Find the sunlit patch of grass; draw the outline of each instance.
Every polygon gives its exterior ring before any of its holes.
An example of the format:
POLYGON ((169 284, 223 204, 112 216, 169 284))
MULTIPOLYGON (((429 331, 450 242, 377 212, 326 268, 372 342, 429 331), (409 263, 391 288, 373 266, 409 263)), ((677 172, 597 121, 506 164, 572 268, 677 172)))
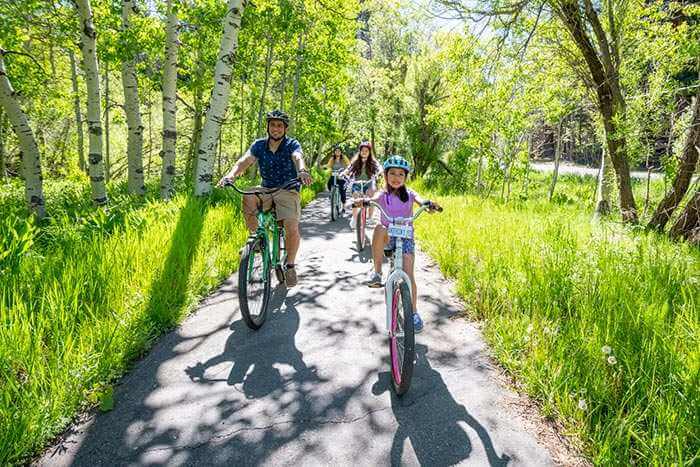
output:
POLYGON ((700 411, 700 252, 686 245, 674 243, 659 235, 629 232, 617 224, 591 222, 590 213, 578 207, 532 200, 507 203, 471 196, 437 196, 445 211, 417 224, 419 244, 437 261, 444 272, 457 280, 458 291, 468 304, 468 313, 475 319, 484 320, 484 333, 497 359, 539 400, 545 413, 559 418, 586 443, 589 455, 596 464, 693 465, 700 461, 700 411))

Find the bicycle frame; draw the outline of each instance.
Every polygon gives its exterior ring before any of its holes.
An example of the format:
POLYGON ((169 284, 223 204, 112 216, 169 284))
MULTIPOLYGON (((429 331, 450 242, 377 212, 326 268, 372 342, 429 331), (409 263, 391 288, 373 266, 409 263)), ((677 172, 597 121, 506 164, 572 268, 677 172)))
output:
POLYGON ((280 260, 280 254, 278 242, 274 240, 280 235, 279 226, 275 215, 271 211, 263 212, 262 210, 257 213, 258 227, 255 233, 251 234, 249 238, 261 237, 267 246, 264 250, 263 262, 264 264, 264 273, 267 274, 269 270, 277 265, 280 260), (273 245, 270 247, 270 242, 273 245))
MULTIPOLYGON (((260 236, 268 247, 264 249, 263 261, 264 265, 264 273, 267 274, 271 267, 277 266, 280 262, 280 249, 277 241, 274 241, 280 236, 280 229, 277 218, 272 210, 264 211, 260 208, 256 216, 258 223, 258 227, 255 232, 249 235, 249 239, 260 236), (270 249, 270 242, 272 239, 272 246, 270 249)), ((281 187, 267 192, 257 191, 245 191, 238 188, 231 181, 223 186, 229 186, 242 195, 256 195, 262 204, 261 194, 271 194, 301 181, 297 178, 289 181, 281 187)))

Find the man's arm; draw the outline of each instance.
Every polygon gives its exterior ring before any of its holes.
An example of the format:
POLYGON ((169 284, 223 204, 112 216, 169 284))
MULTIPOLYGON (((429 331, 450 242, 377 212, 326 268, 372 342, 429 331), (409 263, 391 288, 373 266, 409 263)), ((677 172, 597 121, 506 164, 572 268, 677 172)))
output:
POLYGON ((225 181, 233 181, 248 169, 252 165, 257 161, 256 157, 248 150, 235 164, 229 172, 219 181, 218 185, 222 186, 225 181))
POLYGON ((303 154, 300 147, 294 151, 291 156, 293 160, 300 178, 305 185, 309 185, 313 182, 308 171, 306 168, 305 163, 303 159, 303 154))

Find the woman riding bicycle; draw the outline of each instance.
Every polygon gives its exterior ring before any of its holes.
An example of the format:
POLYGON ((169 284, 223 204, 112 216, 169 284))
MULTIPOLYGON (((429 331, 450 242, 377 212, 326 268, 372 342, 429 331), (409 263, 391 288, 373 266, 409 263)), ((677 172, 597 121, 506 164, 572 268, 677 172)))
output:
POLYGON ((334 177, 334 173, 341 173, 350 165, 350 161, 343 153, 339 145, 334 145, 333 153, 325 167, 331 171, 327 184, 328 191, 330 191, 335 177, 335 182, 339 187, 341 202, 344 205, 346 201, 346 180, 339 175, 334 177))
MULTIPOLYGON (((372 198, 388 215, 398 217, 410 217, 413 213, 413 204, 423 205, 427 202, 415 192, 408 189, 405 184, 411 168, 408 162, 403 157, 395 155, 385 161, 383 165, 385 182, 385 188, 376 193, 372 198)), ((381 270, 385 247, 394 248, 396 239, 388 237, 387 228, 390 221, 382 215, 380 224, 375 227, 372 244, 374 267, 368 283, 368 287, 382 287, 382 274, 381 270)), ((414 241, 411 237, 403 240, 403 267, 411 280, 413 302, 414 330, 417 334, 423 327, 423 323, 417 311, 417 290, 414 275, 414 241)), ((441 207, 436 203, 430 202, 429 212, 433 212, 441 207)))
MULTIPOLYGON (((375 178, 380 174, 380 165, 372 154, 372 147, 369 142, 364 141, 359 144, 358 152, 351 161, 349 166, 343 173, 354 180, 351 186, 351 194, 355 199, 366 195, 370 197, 374 195, 376 188, 375 178)), ((350 221, 350 227, 354 230, 359 208, 353 207, 352 217, 350 221)), ((368 218, 372 217, 373 210, 371 207, 368 212, 368 218)))

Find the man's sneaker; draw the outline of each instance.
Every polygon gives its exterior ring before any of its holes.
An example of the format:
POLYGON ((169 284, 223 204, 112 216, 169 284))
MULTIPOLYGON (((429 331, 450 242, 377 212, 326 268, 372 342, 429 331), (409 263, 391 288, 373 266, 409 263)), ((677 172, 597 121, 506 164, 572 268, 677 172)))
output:
POLYGON ((422 320, 417 312, 416 311, 413 315, 414 327, 414 333, 418 334, 419 333, 423 330, 424 324, 422 320))
POLYGON ((285 268, 285 273, 284 271, 285 278, 285 282, 287 287, 292 287, 296 285, 297 285, 297 276, 295 268, 293 265, 287 265, 285 268))
POLYGON ((374 288, 378 288, 382 286, 381 280, 382 280, 381 274, 376 272, 377 271, 372 271, 370 278, 367 284, 368 286, 369 287, 374 288))

